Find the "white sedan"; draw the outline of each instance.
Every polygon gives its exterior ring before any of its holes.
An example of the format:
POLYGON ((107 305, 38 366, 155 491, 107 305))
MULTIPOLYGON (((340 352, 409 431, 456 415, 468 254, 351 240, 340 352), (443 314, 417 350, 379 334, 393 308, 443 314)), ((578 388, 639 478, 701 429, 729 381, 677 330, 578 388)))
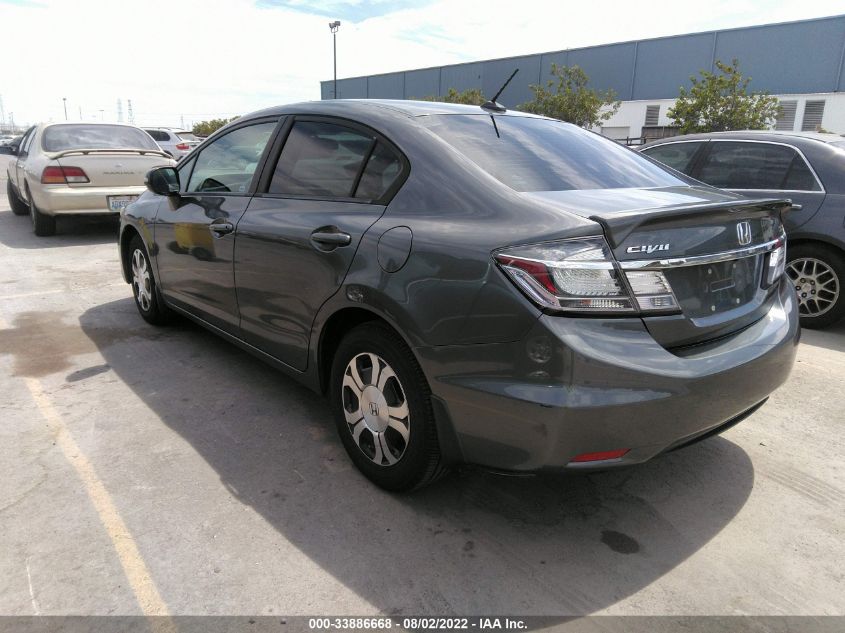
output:
POLYGON ((8 176, 7 193, 13 212, 18 215, 30 215, 35 234, 41 236, 54 235, 56 228, 56 216, 68 214, 87 215, 117 214, 145 190, 144 181, 146 173, 153 167, 176 164, 146 132, 132 125, 99 123, 51 123, 33 126, 25 133, 14 159, 7 168, 8 176))

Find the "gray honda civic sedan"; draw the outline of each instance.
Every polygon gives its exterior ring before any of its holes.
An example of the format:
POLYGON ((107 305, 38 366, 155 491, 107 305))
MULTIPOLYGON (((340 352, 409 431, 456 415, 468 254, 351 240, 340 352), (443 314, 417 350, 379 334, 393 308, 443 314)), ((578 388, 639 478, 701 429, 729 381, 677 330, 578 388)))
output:
POLYGON ((175 313, 187 316, 329 398, 341 439, 353 462, 373 482, 392 491, 427 485, 455 464, 468 463, 509 471, 609 469, 638 463, 727 429, 757 409, 789 375, 800 335, 796 295, 784 271, 785 239, 781 216, 790 203, 779 198, 750 199, 705 186, 600 136, 556 120, 509 111, 494 103, 479 107, 424 102, 336 100, 274 107, 238 119, 209 138, 176 167, 162 167, 148 173, 148 191, 122 213, 119 246, 124 275, 143 319, 159 325, 175 313))

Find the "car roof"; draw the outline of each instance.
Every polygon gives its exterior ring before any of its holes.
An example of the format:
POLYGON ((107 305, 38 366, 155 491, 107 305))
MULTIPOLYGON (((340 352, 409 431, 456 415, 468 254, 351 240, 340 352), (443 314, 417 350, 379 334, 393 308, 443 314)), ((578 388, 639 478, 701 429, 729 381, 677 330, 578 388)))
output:
POLYGON ((379 110, 385 112, 389 111, 410 117, 451 114, 475 114, 486 115, 495 114, 542 118, 535 115, 514 110, 496 113, 483 109, 479 106, 439 102, 404 100, 374 99, 338 99, 332 100, 308 101, 273 107, 245 115, 241 118, 251 118, 279 114, 288 114, 294 111, 317 114, 322 112, 336 114, 340 109, 351 115, 360 114, 371 114, 379 110))
POLYGON ((642 148, 678 141, 716 139, 759 140, 781 141, 785 140, 798 141, 807 140, 827 143, 840 142, 845 142, 845 137, 831 133, 782 131, 774 130, 739 130, 735 131, 703 133, 675 136, 659 139, 643 145, 642 148))

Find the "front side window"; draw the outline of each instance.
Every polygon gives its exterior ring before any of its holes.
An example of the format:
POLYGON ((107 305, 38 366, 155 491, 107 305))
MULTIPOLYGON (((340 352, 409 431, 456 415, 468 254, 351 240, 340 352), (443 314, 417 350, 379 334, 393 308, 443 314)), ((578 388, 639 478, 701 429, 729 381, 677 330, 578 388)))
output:
POLYGON ((690 171, 692 160, 696 152, 701 146, 703 142, 684 142, 682 143, 672 143, 661 145, 655 147, 644 149, 642 153, 678 171, 689 175, 690 171))
POLYGON ((548 119, 502 115, 436 115, 420 118, 429 129, 496 179, 517 191, 552 191, 590 189, 634 188, 684 186, 689 184, 668 171, 613 141, 570 124, 548 119))
POLYGON ((376 137, 341 125, 325 122, 297 121, 291 129, 273 174, 268 193, 296 196, 353 198, 364 162, 372 155, 376 142, 376 137))
POLYGON ((187 190, 191 192, 245 193, 248 189, 263 152, 276 126, 276 122, 265 122, 236 129, 218 138, 204 148, 196 159, 187 190))
POLYGON ((736 142, 720 141, 711 143, 710 151, 704 159, 699 171, 698 179, 713 186, 728 189, 791 190, 820 190, 819 186, 802 157, 796 150, 788 146, 755 142, 736 142))
POLYGON ((45 151, 50 152, 78 149, 143 149, 158 150, 158 147, 149 134, 140 129, 131 126, 103 124, 94 125, 88 124, 58 124, 45 128, 42 139, 42 146, 45 151))

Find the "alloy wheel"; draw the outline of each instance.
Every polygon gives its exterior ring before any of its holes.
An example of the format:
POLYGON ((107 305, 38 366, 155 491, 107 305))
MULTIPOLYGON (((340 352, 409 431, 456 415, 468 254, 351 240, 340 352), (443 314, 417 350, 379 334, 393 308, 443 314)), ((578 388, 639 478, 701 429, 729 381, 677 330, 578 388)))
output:
POLYGON ((356 445, 369 460, 380 466, 392 466, 400 460, 406 451, 410 434, 410 414, 404 390, 393 368, 378 355, 371 353, 361 353, 352 358, 345 369, 342 384, 342 401, 347 427, 356 445))
POLYGON ((828 264, 821 260, 807 257, 793 260, 788 263, 786 272, 796 291, 799 301, 799 313, 803 316, 816 317, 827 313, 837 302, 841 289, 840 281, 836 273, 828 264))
POLYGON ((150 273, 146 257, 140 249, 135 249, 132 259, 133 286, 138 303, 144 312, 149 311, 152 303, 152 289, 150 273))

